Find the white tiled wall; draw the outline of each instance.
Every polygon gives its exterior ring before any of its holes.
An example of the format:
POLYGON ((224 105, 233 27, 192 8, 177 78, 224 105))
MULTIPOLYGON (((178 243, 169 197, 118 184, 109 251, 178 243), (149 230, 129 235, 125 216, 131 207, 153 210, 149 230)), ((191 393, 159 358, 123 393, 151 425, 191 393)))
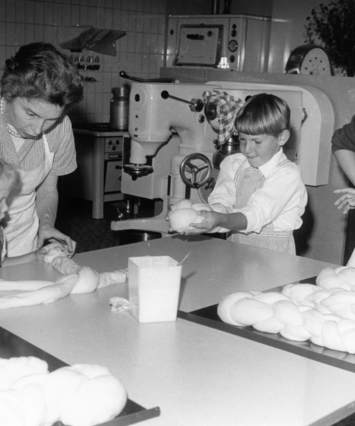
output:
MULTIPOLYGON (((100 60, 100 71, 83 72, 86 77, 93 77, 97 82, 85 82, 85 94, 84 101, 76 107, 72 114, 73 120, 80 121, 105 122, 109 121, 109 102, 111 95, 111 88, 125 83, 119 76, 119 71, 124 70, 129 74, 143 78, 159 77, 159 69, 163 64, 164 54, 164 36, 166 17, 166 0, 0 0, 0 72, 2 73, 5 59, 13 55, 20 45, 36 41, 50 42, 58 47, 61 42, 69 40, 79 34, 90 26, 101 28, 126 31, 127 35, 118 40, 116 44, 117 56, 111 56, 99 54, 89 51, 82 51, 83 55, 98 55, 100 60)), ((70 54, 69 50, 64 52, 70 54)))

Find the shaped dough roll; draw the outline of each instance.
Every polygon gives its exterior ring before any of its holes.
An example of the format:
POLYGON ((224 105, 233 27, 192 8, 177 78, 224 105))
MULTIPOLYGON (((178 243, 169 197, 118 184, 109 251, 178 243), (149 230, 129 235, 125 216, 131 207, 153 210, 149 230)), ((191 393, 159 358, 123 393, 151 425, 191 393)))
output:
POLYGON ((286 325, 290 325, 299 326, 303 324, 303 318, 301 313, 295 304, 290 301, 280 301, 274 304, 274 314, 277 319, 281 322, 286 325))
POLYGON ((349 290, 354 290, 355 288, 355 267, 343 267, 336 270, 337 276, 340 280, 348 285, 349 285, 349 290))
POLYGON ((108 375, 104 375, 93 378, 88 378, 80 384, 74 396, 69 403, 61 413, 61 421, 65 424, 76 426, 94 426, 112 420, 121 412, 125 405, 127 398, 126 392, 122 385, 113 377, 108 375))
POLYGON ((247 298, 251 298, 253 297, 251 293, 249 292, 238 292, 227 296, 218 304, 217 311, 218 316, 225 322, 231 324, 236 325, 230 314, 232 306, 240 300, 247 298))
POLYGON ((323 324, 322 333, 322 345, 327 347, 328 348, 336 350, 342 351, 345 349, 336 321, 327 321, 323 324))
POLYGON ((349 284, 340 277, 339 276, 335 269, 328 267, 322 270, 318 275, 316 279, 316 284, 321 287, 325 289, 342 288, 347 290, 351 290, 349 284))
POLYGON ((296 325, 288 324, 283 328, 281 329, 280 334, 287 339, 297 341, 304 341, 308 340, 311 336, 311 335, 303 326, 299 325, 298 326, 296 325))
POLYGON ((306 304, 313 305, 313 304, 308 296, 313 295, 317 288, 314 284, 290 284, 285 286, 282 290, 282 294, 286 296, 291 299, 294 303, 299 304, 306 304))
POLYGON ((283 329, 284 325, 283 323, 273 316, 263 321, 255 323, 253 326, 256 330, 263 332, 272 333, 278 333, 283 329))
POLYGON ((254 296, 255 299, 261 302, 263 302, 269 304, 273 304, 281 300, 288 300, 286 296, 279 292, 263 292, 265 293, 261 293, 254 296))
POLYGON ((247 326, 259 323, 273 317, 273 309, 271 305, 261 302, 257 300, 248 298, 245 298, 233 304, 230 311, 230 316, 234 324, 247 326))

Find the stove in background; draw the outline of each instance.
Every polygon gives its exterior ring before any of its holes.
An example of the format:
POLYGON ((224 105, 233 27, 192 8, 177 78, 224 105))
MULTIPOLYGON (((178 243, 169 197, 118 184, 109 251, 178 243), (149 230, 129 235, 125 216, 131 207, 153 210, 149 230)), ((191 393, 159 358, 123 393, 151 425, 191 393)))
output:
POLYGON ((87 123, 73 125, 77 155, 78 169, 70 175, 61 178, 60 189, 66 197, 80 198, 92 201, 92 217, 95 219, 102 219, 104 211, 104 202, 122 200, 121 184, 123 160, 124 145, 129 143, 129 134, 125 131, 119 131, 111 128, 109 123, 87 123))

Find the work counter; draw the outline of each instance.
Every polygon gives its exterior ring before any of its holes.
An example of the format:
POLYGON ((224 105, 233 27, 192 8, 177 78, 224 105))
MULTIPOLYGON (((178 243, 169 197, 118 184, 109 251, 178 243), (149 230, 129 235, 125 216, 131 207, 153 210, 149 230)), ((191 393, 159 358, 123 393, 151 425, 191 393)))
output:
MULTIPOLYGON (((122 381, 131 399, 148 408, 160 406, 161 416, 143 422, 142 425, 162 426, 271 425, 330 425, 355 411, 355 373, 282 350, 179 318, 175 322, 140 324, 127 312, 114 313, 110 310, 109 301, 112 296, 127 297, 127 284, 119 284, 85 295, 73 295, 49 305, 12 309, 0 312, 0 326, 69 364, 86 363, 105 365, 122 381)), ((231 243, 217 239, 185 239, 166 238, 79 254, 74 258, 78 264, 90 266, 100 272, 126 268, 128 257, 147 255, 169 255, 180 261, 189 252, 183 266, 180 310, 188 312, 216 303, 224 296, 240 290, 265 290, 317 275, 327 264, 314 260, 231 243)), ((49 266, 36 262, 14 267, 3 267, 1 276, 8 279, 55 278, 59 275, 49 266)))

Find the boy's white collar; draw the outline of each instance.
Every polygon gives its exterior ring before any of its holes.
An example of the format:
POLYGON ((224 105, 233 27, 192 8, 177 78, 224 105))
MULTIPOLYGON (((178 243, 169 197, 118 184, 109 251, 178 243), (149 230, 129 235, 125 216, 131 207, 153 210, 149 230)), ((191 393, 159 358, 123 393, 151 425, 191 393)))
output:
POLYGON ((279 151, 277 151, 271 159, 259 167, 259 169, 265 177, 266 176, 270 173, 270 172, 280 161, 284 155, 282 147, 279 151))

